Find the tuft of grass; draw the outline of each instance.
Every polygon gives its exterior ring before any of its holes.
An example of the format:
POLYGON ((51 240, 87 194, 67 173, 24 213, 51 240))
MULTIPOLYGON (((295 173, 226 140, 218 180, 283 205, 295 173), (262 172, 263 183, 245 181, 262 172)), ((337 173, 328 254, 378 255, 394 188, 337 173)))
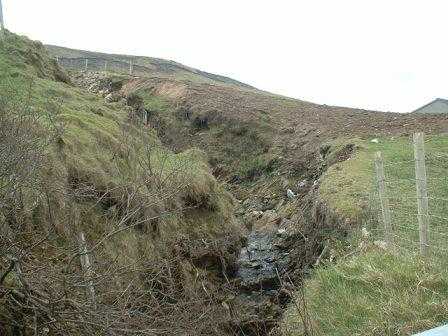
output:
POLYGON ((49 57, 42 43, 37 41, 32 41, 25 37, 16 35, 5 30, 5 37, 0 47, 0 69, 2 69, 2 75, 8 75, 14 77, 22 75, 31 75, 36 76, 39 78, 45 78, 55 80, 61 82, 69 83, 70 81, 67 75, 57 66, 56 61, 49 57))
MULTIPOLYGON (((448 312, 448 279, 446 275, 446 263, 428 263, 413 255, 399 256, 389 254, 371 247, 369 251, 354 258, 316 270, 305 286, 305 297, 314 335, 332 335, 336 336, 355 335, 364 336, 385 335, 408 335, 446 323, 448 312)), ((294 336, 305 335, 297 309, 290 307, 285 316, 282 327, 286 335, 294 336)))
POLYGON ((374 188, 374 168, 372 160, 375 150, 376 149, 367 142, 356 138, 354 139, 339 139, 327 145, 330 148, 326 158, 327 164, 334 163, 326 171, 321 178, 321 183, 319 189, 319 194, 322 199, 328 203, 329 207, 333 209, 343 217, 354 218, 360 216, 374 188), (349 158, 339 162, 338 154, 348 145, 354 146, 354 153, 349 158))
POLYGON ((269 154, 260 154, 262 155, 247 158, 246 160, 241 161, 240 165, 239 170, 240 175, 250 180, 254 179, 263 175, 271 173, 274 169, 276 161, 275 157, 269 154))
POLYGON ((164 98, 163 97, 152 94, 146 90, 142 90, 135 92, 143 99, 145 108, 151 111, 157 112, 161 114, 167 112, 170 108, 170 103, 164 98))

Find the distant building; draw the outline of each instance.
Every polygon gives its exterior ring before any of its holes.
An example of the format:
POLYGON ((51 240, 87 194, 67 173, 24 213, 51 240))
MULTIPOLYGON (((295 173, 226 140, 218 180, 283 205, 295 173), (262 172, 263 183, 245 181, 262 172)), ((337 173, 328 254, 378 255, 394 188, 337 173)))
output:
POLYGON ((448 101, 447 99, 443 99, 437 98, 431 102, 419 108, 412 113, 414 113, 438 114, 448 114, 448 101))

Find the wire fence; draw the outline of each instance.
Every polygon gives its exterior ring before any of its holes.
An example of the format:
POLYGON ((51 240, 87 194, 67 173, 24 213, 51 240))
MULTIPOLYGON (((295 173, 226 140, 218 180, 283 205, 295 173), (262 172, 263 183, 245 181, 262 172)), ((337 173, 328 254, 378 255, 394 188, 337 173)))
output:
POLYGON ((86 58, 86 57, 79 58, 57 57, 56 56, 56 60, 59 65, 64 68, 73 70, 90 71, 106 71, 131 75, 138 76, 148 76, 155 73, 154 69, 144 66, 136 64, 131 60, 124 61, 93 57, 86 58))
POLYGON ((376 183, 377 187, 377 203, 382 225, 380 231, 387 246, 397 251, 413 252, 420 253, 423 257, 438 258, 446 258, 448 250, 447 242, 448 234, 448 136, 434 136, 425 138, 424 133, 414 133, 413 141, 403 145, 397 153, 396 149, 393 155, 385 155, 381 152, 377 152, 375 158, 376 183))

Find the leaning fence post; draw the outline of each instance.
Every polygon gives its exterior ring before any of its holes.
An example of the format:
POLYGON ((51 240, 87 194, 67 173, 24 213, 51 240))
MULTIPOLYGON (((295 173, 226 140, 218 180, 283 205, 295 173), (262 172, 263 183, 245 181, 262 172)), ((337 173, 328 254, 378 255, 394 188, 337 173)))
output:
POLYGON ((385 236, 385 240, 388 247, 392 247, 393 243, 393 239, 391 221, 391 216, 389 204, 389 201, 387 197, 386 190, 385 175, 384 168, 383 157, 381 152, 377 152, 375 158, 375 165, 378 187, 381 206, 382 215, 382 219, 384 227, 385 236))
POLYGON ((94 307, 96 306, 95 297, 95 291, 93 281, 93 271, 92 267, 88 253, 87 245, 84 233, 82 230, 79 234, 79 246, 80 260, 86 286, 87 297, 88 296, 91 303, 94 307))
POLYGON ((88 69, 88 60, 86 57, 85 62, 85 71, 89 70, 88 69))
POLYGON ((414 143, 415 172, 416 180, 416 186, 418 206, 418 216, 420 239, 420 251, 423 256, 427 256, 429 251, 429 244, 428 240, 429 234, 429 223, 428 202, 427 181, 425 160, 424 137, 424 133, 414 133, 413 137, 414 143))

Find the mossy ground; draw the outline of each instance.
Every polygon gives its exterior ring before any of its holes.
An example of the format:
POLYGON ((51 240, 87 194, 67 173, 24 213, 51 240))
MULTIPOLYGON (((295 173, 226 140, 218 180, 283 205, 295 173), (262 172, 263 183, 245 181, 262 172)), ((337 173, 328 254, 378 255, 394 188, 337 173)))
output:
POLYGON ((239 179, 251 181, 271 172, 276 168, 279 154, 272 148, 270 128, 262 122, 258 123, 250 123, 227 120, 213 120, 202 128, 194 124, 195 117, 209 119, 208 115, 191 115, 188 119, 183 115, 179 114, 179 107, 171 101, 161 96, 156 95, 146 88, 141 88, 132 93, 142 99, 144 108, 150 112, 150 123, 164 143, 175 150, 189 148, 196 145, 204 151, 211 166, 214 167, 228 178, 237 175, 239 179))

